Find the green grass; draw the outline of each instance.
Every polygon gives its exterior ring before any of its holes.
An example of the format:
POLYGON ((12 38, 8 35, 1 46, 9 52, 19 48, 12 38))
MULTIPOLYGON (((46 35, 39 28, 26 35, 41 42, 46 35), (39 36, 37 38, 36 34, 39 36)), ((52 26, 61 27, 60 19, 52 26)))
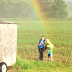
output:
POLYGON ((63 71, 67 72, 71 72, 72 70, 72 64, 71 66, 72 62, 72 21, 41 21, 29 20, 28 18, 28 21, 23 19, 3 19, 5 20, 14 22, 18 23, 18 32, 17 36, 18 34, 17 41, 17 60, 16 64, 12 66, 12 68, 16 68, 19 70, 16 72, 65 72, 63 71), (45 39, 49 38, 53 45, 55 46, 53 50, 53 54, 54 62, 48 62, 47 55, 48 54, 46 50, 45 55, 45 61, 39 61, 38 48, 38 44, 39 40, 43 34, 44 38, 45 36, 45 39))
POLYGON ((70 72, 72 67, 70 66, 69 65, 69 64, 62 63, 54 62, 49 61, 51 62, 44 61, 34 60, 26 59, 22 59, 18 57, 17 56, 17 61, 15 65, 12 66, 12 68, 18 68, 17 72, 24 72, 22 71, 27 72, 31 72, 35 71, 36 72, 36 71, 41 72, 45 72, 43 71, 50 72, 54 72, 67 71, 65 72, 69 71, 70 72))

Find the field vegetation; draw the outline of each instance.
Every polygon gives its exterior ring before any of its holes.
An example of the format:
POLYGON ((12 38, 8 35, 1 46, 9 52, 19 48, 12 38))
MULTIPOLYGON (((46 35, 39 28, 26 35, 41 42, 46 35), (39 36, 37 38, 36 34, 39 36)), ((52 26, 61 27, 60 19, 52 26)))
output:
POLYGON ((16 67, 17 71, 18 72, 71 72, 72 70, 72 21, 46 21, 48 20, 44 21, 34 20, 16 19, 5 19, 3 20, 7 20, 18 23, 18 31, 17 35, 18 33, 17 42, 17 60, 16 64, 12 66, 12 69, 15 69, 16 67), (45 55, 45 61, 39 61, 38 48, 38 44, 39 40, 43 34, 44 38, 45 36, 45 39, 49 38, 53 45, 55 46, 53 50, 53 54, 54 62, 49 61, 51 62, 49 62, 47 58, 47 54, 48 54, 46 50, 45 55))

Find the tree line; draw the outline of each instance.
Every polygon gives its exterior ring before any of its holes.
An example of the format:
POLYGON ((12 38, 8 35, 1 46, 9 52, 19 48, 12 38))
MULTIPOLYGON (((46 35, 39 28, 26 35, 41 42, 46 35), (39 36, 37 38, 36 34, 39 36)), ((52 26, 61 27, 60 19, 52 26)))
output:
POLYGON ((28 3, 23 1, 24 0, 0 0, 0 18, 13 18, 17 17, 15 18, 20 17, 25 17, 23 18, 30 17, 35 17, 33 15, 33 11, 29 4, 28 3))
POLYGON ((66 8, 67 6, 63 0, 39 0, 40 5, 41 7, 41 11, 46 14, 46 18, 49 18, 47 17, 52 18, 62 18, 60 19, 65 18, 69 15, 68 14, 66 8))
MULTIPOLYGON (((32 8, 31 7, 28 2, 26 2, 23 0, 0 0, 0 18, 4 18, 2 17, 6 18, 4 17, 9 18, 19 17, 24 18, 35 18, 36 17, 34 12, 32 8)), ((65 18, 69 15, 68 14, 66 8, 67 7, 64 1, 62 0, 36 0, 39 4, 41 7, 40 8, 42 9, 40 9, 42 13, 46 14, 45 15, 45 18, 62 18, 60 19, 65 18)))

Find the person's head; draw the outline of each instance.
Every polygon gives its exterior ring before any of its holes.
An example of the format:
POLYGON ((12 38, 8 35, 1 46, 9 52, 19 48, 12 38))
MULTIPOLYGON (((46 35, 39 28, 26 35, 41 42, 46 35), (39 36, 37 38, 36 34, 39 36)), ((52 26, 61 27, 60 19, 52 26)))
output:
POLYGON ((46 39, 46 43, 49 43, 49 39, 46 39))
POLYGON ((41 39, 42 42, 44 40, 44 36, 42 36, 41 39))
POLYGON ((47 48, 49 48, 49 43, 47 43, 47 48))

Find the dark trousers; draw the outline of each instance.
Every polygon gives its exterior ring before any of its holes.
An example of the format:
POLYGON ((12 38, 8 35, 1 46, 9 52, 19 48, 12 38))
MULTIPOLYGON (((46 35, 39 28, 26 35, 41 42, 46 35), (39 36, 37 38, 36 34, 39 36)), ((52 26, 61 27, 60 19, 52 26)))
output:
POLYGON ((38 48, 39 50, 39 59, 42 60, 43 60, 43 48, 38 48))

